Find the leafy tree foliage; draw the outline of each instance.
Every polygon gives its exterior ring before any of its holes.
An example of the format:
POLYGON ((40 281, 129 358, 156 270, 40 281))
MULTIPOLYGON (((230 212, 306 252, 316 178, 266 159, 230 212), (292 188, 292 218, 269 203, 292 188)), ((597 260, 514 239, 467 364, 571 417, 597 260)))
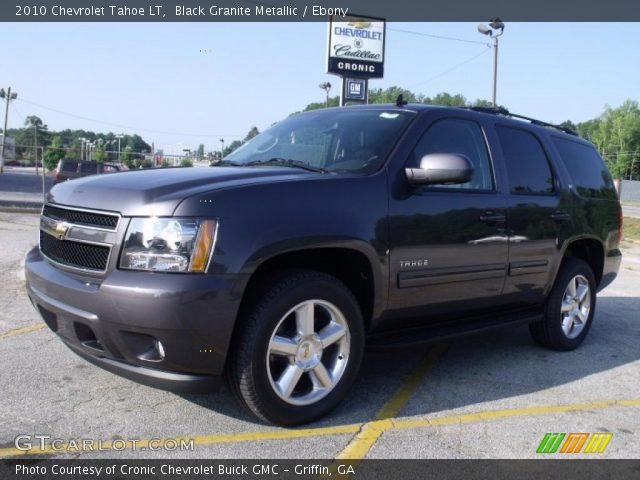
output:
POLYGON ((62 140, 60 136, 55 136, 46 151, 44 155, 44 165, 46 169, 50 171, 55 169, 58 163, 65 155, 65 151, 62 145, 62 140))

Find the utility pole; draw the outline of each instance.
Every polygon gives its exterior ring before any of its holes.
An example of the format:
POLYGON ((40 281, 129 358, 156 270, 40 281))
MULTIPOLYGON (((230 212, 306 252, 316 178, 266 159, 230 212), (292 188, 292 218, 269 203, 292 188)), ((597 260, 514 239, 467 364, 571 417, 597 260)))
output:
POLYGON ((224 139, 221 138, 220 140, 221 144, 221 151, 220 160, 223 160, 224 156, 224 139))
POLYGON ((4 163, 5 151, 6 139, 8 135, 7 130, 8 118, 8 114, 9 104, 11 100, 15 100, 17 97, 17 92, 12 92, 9 86, 6 93, 4 89, 0 89, 0 98, 5 99, 6 105, 5 109, 4 124, 2 142, 0 149, 0 174, 2 174, 4 169, 4 163))
POLYGON ((38 151, 37 132, 37 126, 38 128, 37 122, 34 122, 34 147, 35 167, 36 175, 38 175, 38 151))
POLYGON ((121 161, 121 140, 123 137, 123 135, 117 135, 116 137, 118 141, 118 163, 122 162, 121 161))
POLYGON ((493 94, 492 99, 493 107, 497 108, 497 82, 498 60, 498 51, 499 43, 498 39, 504 32, 505 25, 499 18, 491 19, 489 26, 482 24, 478 25, 478 31, 483 34, 490 36, 493 40, 494 57, 493 80, 493 94))

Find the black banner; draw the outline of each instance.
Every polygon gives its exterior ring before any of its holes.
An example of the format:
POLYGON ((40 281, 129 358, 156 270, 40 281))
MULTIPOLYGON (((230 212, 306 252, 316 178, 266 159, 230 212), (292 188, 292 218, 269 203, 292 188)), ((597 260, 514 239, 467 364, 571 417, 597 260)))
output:
POLYGON ((317 460, 178 460, 67 460, 51 458, 40 460, 0 460, 0 479, 5 480, 52 480, 87 480, 92 479, 111 480, 179 479, 184 480, 217 478, 221 479, 240 478, 244 480, 260 480, 271 479, 286 480, 314 478, 349 478, 365 480, 408 480, 427 479, 450 480, 498 480, 507 479, 530 480, 600 480, 604 479, 631 480, 640 479, 640 460, 579 460, 575 459, 525 460, 365 460, 361 462, 317 460))
POLYGON ((270 21, 326 21, 331 14, 338 17, 356 13, 385 18, 389 21, 483 21, 498 16, 504 21, 640 21, 640 2, 627 0, 482 0, 438 0, 423 2, 412 0, 320 0, 313 2, 298 0, 188 0, 180 2, 161 0, 16 0, 0 2, 0 22, 167 22, 270 21))

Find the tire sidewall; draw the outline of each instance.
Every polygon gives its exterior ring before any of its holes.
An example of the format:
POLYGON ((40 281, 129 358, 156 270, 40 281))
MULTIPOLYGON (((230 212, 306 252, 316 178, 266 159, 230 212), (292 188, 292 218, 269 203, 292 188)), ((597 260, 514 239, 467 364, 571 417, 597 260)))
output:
POLYGON ((572 258, 568 260, 566 266, 561 271, 555 283, 548 301, 546 309, 546 318, 548 333, 551 341, 559 348, 563 350, 571 350, 577 348, 583 341, 587 335, 590 329, 592 324, 596 306, 596 286, 594 274, 587 263, 579 259, 572 258), (570 281, 577 275, 581 275, 585 277, 589 284, 589 292, 591 301, 589 314, 585 325, 580 334, 574 338, 568 338, 562 329, 562 322, 561 305, 564 297, 564 293, 570 281))
POLYGON ((334 408, 343 398, 353 383, 358 373, 364 349, 364 330, 361 312, 357 303, 347 288, 337 280, 332 281, 331 277, 324 278, 320 277, 301 282, 272 299, 264 306, 254 339, 251 370, 256 390, 264 407, 263 414, 273 421, 280 424, 297 424, 310 421, 324 415, 334 408), (349 327, 350 339, 350 349, 349 358, 343 374, 338 383, 329 394, 313 404, 301 406, 292 405, 281 399, 273 389, 270 381, 266 363, 268 346, 275 329, 285 314, 298 304, 311 299, 323 300, 332 304, 342 312, 349 327))

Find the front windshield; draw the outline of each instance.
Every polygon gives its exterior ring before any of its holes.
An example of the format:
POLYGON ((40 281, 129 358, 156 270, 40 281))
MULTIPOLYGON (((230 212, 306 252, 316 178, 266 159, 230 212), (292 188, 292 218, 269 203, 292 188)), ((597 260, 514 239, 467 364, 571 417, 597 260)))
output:
POLYGON ((320 110, 292 116, 253 138, 225 158, 225 163, 244 165, 255 165, 261 162, 279 162, 283 165, 296 163, 332 172, 370 173, 378 169, 402 132, 416 113, 404 110, 382 109, 336 109, 320 110))

